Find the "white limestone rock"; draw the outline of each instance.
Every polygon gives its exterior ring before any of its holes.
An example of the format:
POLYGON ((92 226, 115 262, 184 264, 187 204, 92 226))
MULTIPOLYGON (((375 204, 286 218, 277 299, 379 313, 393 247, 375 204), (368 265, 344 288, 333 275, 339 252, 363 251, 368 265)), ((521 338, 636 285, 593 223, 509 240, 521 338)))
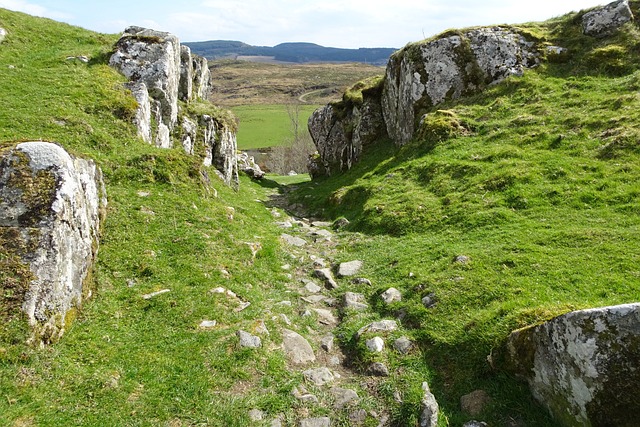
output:
POLYGON ((7 35, 7 31, 3 28, 0 28, 0 43, 2 43, 5 39, 7 35))
POLYGON ((633 20, 633 15, 627 0, 618 0, 607 5, 596 8, 585 14, 582 19, 583 33, 586 35, 598 38, 608 37, 614 35, 622 25, 633 20))
POLYGON ((419 422, 420 427, 435 427, 438 425, 439 407, 434 395, 432 393, 427 382, 423 382, 422 386, 424 395, 421 403, 422 405, 422 409, 419 422))
POLYGON ((79 307, 92 294, 88 282, 99 246, 99 231, 104 217, 107 200, 101 171, 93 161, 73 157, 58 145, 46 142, 23 142, 4 152, 0 158, 0 240, 5 241, 4 249, 18 257, 29 269, 32 275, 29 287, 26 291, 22 308, 34 330, 33 342, 49 343, 56 340, 63 334, 68 314, 79 307))
POLYGON ((152 143, 151 105, 148 90, 146 84, 143 82, 139 81, 137 82, 130 82, 125 85, 126 88, 130 90, 134 98, 138 102, 138 107, 133 121, 137 128, 137 133, 146 143, 152 143))
POLYGON ((636 414, 640 413, 640 401, 635 397, 640 383, 640 303, 576 311, 555 318, 543 324, 515 331, 509 336, 504 357, 498 360, 492 359, 494 367, 502 367, 526 379, 535 398, 547 407, 558 423, 565 426, 604 425, 633 425, 637 423, 636 414))

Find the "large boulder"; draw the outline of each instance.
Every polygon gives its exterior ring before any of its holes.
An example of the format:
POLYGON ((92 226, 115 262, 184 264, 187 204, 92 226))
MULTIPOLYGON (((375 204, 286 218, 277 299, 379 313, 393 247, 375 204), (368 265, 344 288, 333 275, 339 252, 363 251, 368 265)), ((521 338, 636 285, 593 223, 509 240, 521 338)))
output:
MULTIPOLYGON (((3 259, 13 259, 15 269, 29 279, 21 291, 22 301, 12 301, 24 311, 34 331, 33 341, 47 343, 58 339, 74 316, 76 310, 91 293, 88 283, 97 252, 100 226, 104 218, 106 196, 101 171, 93 161, 73 157, 58 145, 46 142, 26 142, 0 149, 0 251, 3 259)), ((0 284, 3 297, 17 290, 6 288, 13 283, 8 280, 0 284)))
POLYGON ((234 187, 238 186, 239 179, 238 174, 237 149, 237 144, 236 133, 226 125, 218 121, 213 117, 209 115, 201 115, 199 121, 199 127, 202 131, 204 147, 204 166, 215 166, 219 176, 226 184, 234 187))
POLYGON ((194 98, 206 100, 208 98, 210 90, 210 79, 211 77, 207 59, 198 55, 192 54, 193 80, 193 94, 194 98))
POLYGON ((592 10, 583 15, 582 22, 584 34, 598 38, 608 37, 614 35, 622 25, 633 20, 633 15, 627 0, 619 0, 604 6, 599 7, 592 10))
POLYGON ((374 79, 369 82, 365 81, 357 84, 346 93, 341 102, 330 104, 315 111, 308 120, 308 128, 318 152, 319 158, 310 158, 309 171, 312 176, 327 175, 350 169, 360 158, 363 152, 373 143, 386 135, 386 127, 384 123, 380 96, 382 87, 380 79, 374 79))
POLYGON ((447 100, 454 99, 475 93, 512 75, 521 75, 525 69, 536 66, 539 62, 535 44, 513 29, 505 27, 492 27, 462 31, 448 32, 434 39, 419 43, 409 45, 392 56, 387 66, 382 99, 383 114, 389 136, 399 145, 403 145, 412 139, 420 119, 425 112, 447 100))
POLYGON ((640 387, 640 303, 571 312, 542 324, 513 332, 508 339, 503 360, 498 361, 502 366, 527 380, 534 396, 550 411, 560 426, 627 426, 638 425, 637 414, 640 414, 640 402, 637 398, 637 391, 640 387))
POLYGON ((193 96, 193 76, 194 70, 191 52, 189 47, 181 45, 180 66, 179 99, 185 102, 187 102, 191 100, 193 96))
POLYGON ((111 57, 109 63, 132 81, 145 83, 152 101, 151 106, 158 126, 155 143, 159 147, 168 148, 172 146, 170 134, 176 124, 178 115, 178 100, 181 66, 181 48, 177 36, 168 33, 133 26, 126 29, 124 33, 116 44, 116 51, 111 57))

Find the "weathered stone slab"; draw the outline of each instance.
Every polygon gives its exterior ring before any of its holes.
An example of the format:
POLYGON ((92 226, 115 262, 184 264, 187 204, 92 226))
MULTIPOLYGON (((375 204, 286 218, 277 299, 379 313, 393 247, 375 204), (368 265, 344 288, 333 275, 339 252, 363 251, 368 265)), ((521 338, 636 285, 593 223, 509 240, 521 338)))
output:
POLYGON ((619 0, 604 6, 598 7, 584 15, 582 21, 584 34, 598 38, 602 38, 614 35, 620 28, 624 24, 633 20, 633 15, 627 0, 619 0))

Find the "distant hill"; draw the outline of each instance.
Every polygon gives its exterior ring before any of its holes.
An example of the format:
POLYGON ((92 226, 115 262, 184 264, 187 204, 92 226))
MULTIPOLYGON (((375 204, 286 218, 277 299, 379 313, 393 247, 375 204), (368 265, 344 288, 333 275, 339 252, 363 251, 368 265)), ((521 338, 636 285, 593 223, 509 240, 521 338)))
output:
POLYGON ((272 57, 278 61, 299 63, 318 62, 358 62, 376 65, 384 65, 392 53, 398 49, 392 48, 370 48, 348 49, 326 47, 311 43, 283 43, 273 47, 261 46, 254 46, 238 41, 213 40, 211 41, 182 43, 191 48, 192 52, 211 60, 242 56, 259 56, 272 57))

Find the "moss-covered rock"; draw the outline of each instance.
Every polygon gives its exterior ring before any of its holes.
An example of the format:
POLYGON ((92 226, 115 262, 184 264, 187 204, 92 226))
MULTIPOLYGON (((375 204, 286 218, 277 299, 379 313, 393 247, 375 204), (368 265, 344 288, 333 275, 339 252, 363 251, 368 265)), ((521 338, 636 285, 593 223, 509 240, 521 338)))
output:
POLYGON ((640 303, 619 306, 577 311, 557 317, 546 323, 513 332, 509 337, 503 355, 495 360, 495 364, 527 380, 534 396, 548 409, 561 426, 628 426, 637 425, 636 414, 640 413, 640 402, 636 397, 636 392, 640 385, 640 303))
POLYGON ((73 157, 56 144, 44 142, 28 142, 4 147, 0 152, 0 266, 1 288, 0 314, 4 320, 12 320, 18 317, 18 312, 23 311, 33 329, 33 341, 46 342, 54 341, 62 335, 75 310, 90 293, 90 277, 98 247, 99 229, 104 217, 106 198, 101 172, 94 162, 73 157))

